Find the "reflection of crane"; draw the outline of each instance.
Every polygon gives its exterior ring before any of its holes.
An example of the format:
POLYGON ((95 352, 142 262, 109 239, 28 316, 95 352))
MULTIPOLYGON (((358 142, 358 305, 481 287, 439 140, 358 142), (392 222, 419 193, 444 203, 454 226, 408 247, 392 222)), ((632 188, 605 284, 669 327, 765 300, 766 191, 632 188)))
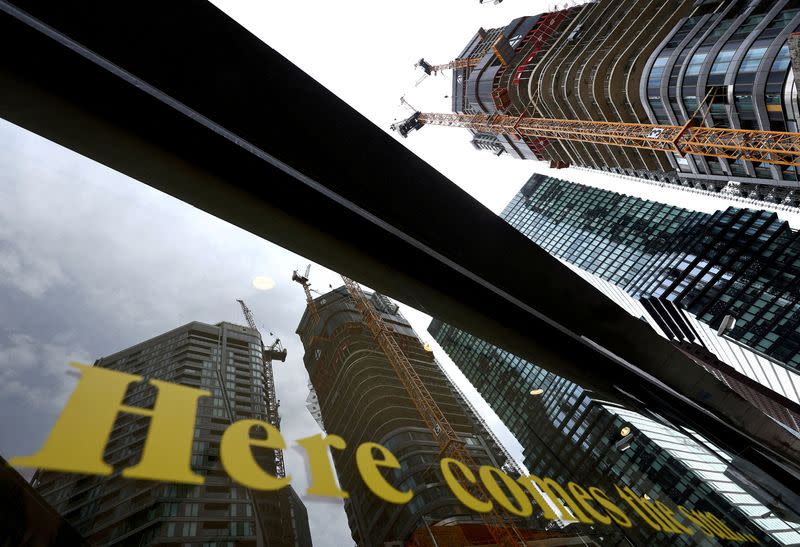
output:
POLYGON ((800 167, 800 133, 722 128, 697 125, 694 117, 682 126, 538 118, 497 114, 422 113, 416 112, 406 120, 391 126, 405 138, 410 131, 421 128, 425 124, 465 128, 484 133, 503 134, 522 139, 535 138, 575 141, 676 153, 682 156, 688 154, 800 167))
MULTIPOLYGON (((463 463, 476 473, 479 466, 465 448, 464 443, 452 427, 441 409, 395 339, 390 328, 369 301, 358 283, 342 275, 348 293, 362 316, 362 320, 387 358, 404 387, 412 402, 439 445, 440 457, 453 458, 463 463)), ((494 505, 490 513, 480 513, 486 527, 493 537, 498 547, 513 547, 523 545, 513 520, 506 514, 498 511, 494 505)), ((483 499, 490 498, 479 483, 464 485, 474 495, 483 499)))
MULTIPOLYGON (((268 347, 265 347, 259 333, 259 338, 261 342, 262 355, 264 364, 263 373, 266 396, 267 422, 280 430, 279 400, 276 393, 272 365, 272 361, 275 359, 285 362, 287 351, 282 345, 280 339, 276 338, 274 342, 268 347)), ((243 300, 239 299, 237 301, 240 305, 245 318, 250 328, 258 332, 254 318, 250 310, 243 300)), ((276 477, 285 477, 285 466, 282 450, 275 450, 276 477)))
POLYGON ((306 269, 303 275, 298 274, 297 270, 293 271, 292 280, 300 284, 303 288, 305 293, 308 306, 312 313, 312 315, 315 321, 319 321, 319 312, 311 294, 312 290, 310 287, 309 278, 308 278, 310 270, 311 264, 309 264, 306 269))

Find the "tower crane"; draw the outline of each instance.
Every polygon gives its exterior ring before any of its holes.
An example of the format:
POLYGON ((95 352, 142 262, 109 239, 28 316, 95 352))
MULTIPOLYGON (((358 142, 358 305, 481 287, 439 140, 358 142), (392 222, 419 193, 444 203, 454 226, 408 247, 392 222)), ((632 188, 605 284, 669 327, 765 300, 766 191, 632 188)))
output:
POLYGON ((480 60, 480 58, 468 58, 456 59, 444 64, 433 65, 425 61, 423 57, 414 65, 422 68, 426 75, 435 75, 446 70, 455 69, 472 68, 476 66, 480 60))
MULTIPOLYGON (((282 345, 280 339, 276 338, 274 342, 268 347, 264 346, 263 340, 261 340, 261 347, 264 365, 264 381, 267 393, 267 421, 277 429, 280 429, 279 403, 276 393, 272 365, 272 361, 276 359, 284 363, 288 352, 282 345)), ((244 316, 250 328, 259 332, 251 311, 242 299, 236 299, 240 305, 244 316)), ((275 450, 276 477, 285 477, 285 465, 282 450, 275 450)))
POLYGON ((310 271, 311 264, 309 264, 306 269, 303 275, 298 274, 297 270, 293 271, 292 279, 303 287, 305 293, 308 306, 311 311, 314 321, 319 321, 319 314, 317 306, 313 299, 308 276, 310 271))
MULTIPOLYGON (((478 465, 466 450, 464 441, 461 440, 394 337, 392 328, 383 320, 380 314, 371 304, 359 284, 346 276, 342 276, 346 288, 357 309, 361 313, 363 322, 387 358, 417 410, 438 444, 440 457, 453 458, 463 463, 475 473, 478 465)), ((495 505, 489 513, 480 513, 485 525, 495 541, 498 547, 517 547, 525 544, 520 535, 512 518, 508 514, 498 511, 495 505)), ((466 485, 465 488, 477 497, 487 500, 489 496, 479 483, 466 485)))
POLYGON ((495 114, 428 113, 416 112, 407 119, 390 126, 404 137, 425 125, 434 125, 466 128, 481 132, 507 135, 523 139, 527 137, 583 142, 676 153, 683 157, 688 154, 790 166, 800 166, 800 133, 709 127, 698 125, 694 117, 682 126, 541 118, 495 114))

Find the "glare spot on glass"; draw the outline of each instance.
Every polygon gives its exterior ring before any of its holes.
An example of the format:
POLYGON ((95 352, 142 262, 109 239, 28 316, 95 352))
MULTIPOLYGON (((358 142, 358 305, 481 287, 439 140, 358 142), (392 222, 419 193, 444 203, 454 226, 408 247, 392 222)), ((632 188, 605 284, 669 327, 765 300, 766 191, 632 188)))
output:
POLYGON ((275 287, 275 281, 271 277, 265 276, 258 276, 253 279, 253 285, 256 289, 263 290, 269 290, 275 287))

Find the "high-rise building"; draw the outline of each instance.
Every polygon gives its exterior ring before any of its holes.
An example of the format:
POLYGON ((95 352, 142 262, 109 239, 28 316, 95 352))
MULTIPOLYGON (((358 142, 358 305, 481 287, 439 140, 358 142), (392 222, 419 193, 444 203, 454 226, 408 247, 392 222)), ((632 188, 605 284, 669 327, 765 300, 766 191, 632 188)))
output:
MULTIPOLYGON (((790 36, 800 25, 800 4, 795 0, 600 0, 560 11, 516 19, 504 27, 479 31, 456 58, 462 61, 453 65, 452 111, 462 114, 500 113, 557 119, 683 125, 704 105, 696 120, 708 126, 797 132, 800 108, 791 57, 790 36)), ((490 134, 473 130, 473 146, 499 154, 505 152, 517 158, 546 160, 556 167, 579 166, 789 205, 800 203, 798 176, 795 167, 754 163, 749 161, 686 155, 584 142, 490 134)))
MULTIPOLYGON (((771 212, 731 208, 710 215, 535 174, 500 214, 506 221, 636 316, 647 320, 658 332, 677 343, 690 343, 708 350, 726 364, 796 404, 800 401, 800 285, 796 282, 800 260, 800 235, 771 212)), ((799 430, 794 413, 772 412, 754 400, 754 404, 791 429, 799 430)), ((746 392, 734 377, 728 385, 751 401, 754 394, 746 392)), ((726 373, 724 368, 717 367, 717 375, 726 373)))
MULTIPOLYGON (((305 349, 305 361, 326 430, 342 436, 348 442, 348 450, 332 452, 341 487, 350 494, 345 507, 353 539, 360 546, 403 545, 416 531, 434 528, 444 522, 481 525, 480 515, 460 504, 439 474, 440 446, 419 413, 385 354, 363 322, 362 317, 346 289, 341 287, 315 299, 316 314, 307 308, 297 328, 305 349), (390 449, 398 458, 401 468, 388 474, 393 485, 402 490, 411 489, 415 495, 409 503, 401 505, 386 503, 369 491, 360 478, 353 455, 356 446, 367 441, 376 442, 390 449)), ((480 464, 501 467, 505 464, 502 452, 465 403, 394 303, 377 293, 371 293, 369 301, 392 331, 395 339, 473 459, 480 464)))
MULTIPOLYGON (((121 470, 139 462, 148 428, 149 417, 123 413, 118 416, 104 453, 104 459, 115 468, 111 476, 88 476, 38 471, 33 482, 38 492, 71 524, 93 544, 116 545, 215 545, 303 547, 312 545, 305 507, 290 486, 275 492, 254 491, 234 483, 221 467, 219 448, 221 437, 228 424, 241 419, 267 420, 267 379, 260 335, 257 330, 225 322, 215 325, 193 322, 94 362, 95 366, 205 389, 214 396, 199 398, 191 463, 193 471, 206 477, 201 486, 130 480, 120 476, 121 470)), ((143 382, 131 387, 125 399, 127 405, 149 407, 155 402, 156 392, 153 386, 143 382)), ((278 466, 275 451, 254 447, 254 456, 265 470, 274 474, 278 466)))
MULTIPOLYGON (((797 498, 791 492, 760 477, 758 470, 746 467, 696 433, 673 426, 657 416, 635 411, 605 400, 571 382, 450 325, 434 320, 428 330, 517 438, 524 450, 524 463, 532 473, 565 484, 569 481, 596 485, 613 492, 616 485, 629 488, 637 496, 715 513, 736 532, 753 534, 764 545, 795 545, 800 539, 800 515, 781 501, 797 498), (749 476, 750 480, 740 480, 740 476, 749 476), (762 494, 766 488, 772 496, 762 494)), ((690 537, 673 535, 636 525, 630 528, 604 529, 603 545, 720 545, 717 541, 697 533, 690 537)))

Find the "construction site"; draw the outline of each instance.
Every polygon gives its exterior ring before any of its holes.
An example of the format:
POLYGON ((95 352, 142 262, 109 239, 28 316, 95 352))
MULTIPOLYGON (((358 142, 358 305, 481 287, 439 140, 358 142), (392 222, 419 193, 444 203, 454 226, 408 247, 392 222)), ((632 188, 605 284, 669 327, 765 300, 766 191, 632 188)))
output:
MULTIPOLYGON (((574 524, 567 532, 558 522, 546 521, 536 510, 531 518, 519 518, 497 507, 481 514, 463 506, 443 484, 438 472, 439 461, 448 457, 463 463, 477 476, 481 465, 494 465, 516 479, 524 473, 453 381, 434 359, 430 349, 423 344, 392 301, 378 293, 367 293, 354 281, 342 275, 344 286, 314 297, 307 270, 303 273, 294 272, 292 278, 305 292, 307 306, 297 330, 305 346, 305 362, 326 429, 342 434, 351 442, 373 439, 395 452, 404 470, 394 481, 415 490, 415 501, 403 506, 382 503, 367 492, 357 478, 352 459, 333 454, 341 486, 351 494, 345 505, 354 542, 359 546, 434 547, 493 546, 498 547, 596 545, 589 528, 574 524), (353 404, 361 410, 356 416, 352 414, 353 404)), ((465 488, 478 499, 490 498, 482 483, 463 483, 465 488)))
POLYGON ((792 34, 800 23, 795 4, 784 2, 654 2, 646 0, 603 0, 513 20, 503 28, 479 29, 458 56, 450 62, 435 65, 421 58, 416 65, 428 76, 452 75, 452 113, 415 112, 407 119, 391 126, 404 137, 427 124, 468 129, 475 148, 523 159, 546 161, 552 168, 581 167, 790 206, 799 204, 797 169, 800 155, 797 100, 792 65, 797 66, 797 34, 792 34))

